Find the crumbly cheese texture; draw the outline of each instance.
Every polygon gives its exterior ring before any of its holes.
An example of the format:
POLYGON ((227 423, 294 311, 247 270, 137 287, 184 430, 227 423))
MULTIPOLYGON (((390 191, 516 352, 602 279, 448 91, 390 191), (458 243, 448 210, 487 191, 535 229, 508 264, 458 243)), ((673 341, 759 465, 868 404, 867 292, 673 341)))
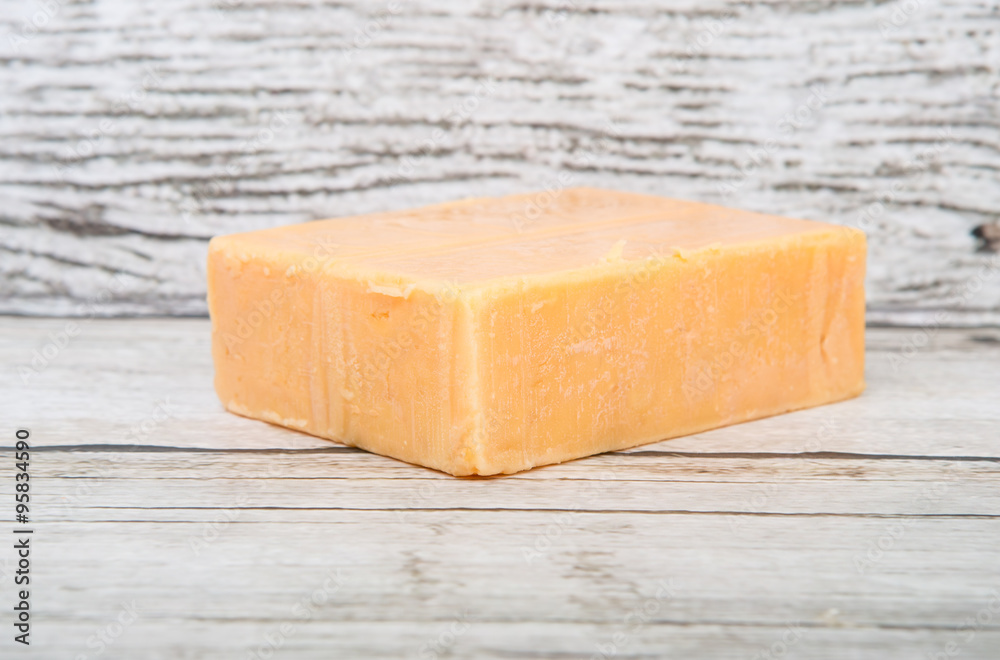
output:
POLYGON ((857 396, 863 390, 865 237, 855 229, 652 196, 588 189, 571 189, 499 198, 474 199, 398 212, 327 220, 213 238, 208 251, 208 294, 218 397, 230 411, 456 475, 506 474, 857 396))

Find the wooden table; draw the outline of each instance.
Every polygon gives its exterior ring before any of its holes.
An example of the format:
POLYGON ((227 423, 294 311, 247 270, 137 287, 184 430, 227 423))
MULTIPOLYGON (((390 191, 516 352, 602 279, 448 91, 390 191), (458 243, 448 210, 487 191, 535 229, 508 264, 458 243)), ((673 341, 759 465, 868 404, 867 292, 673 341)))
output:
POLYGON ((868 330, 868 391, 856 400, 500 478, 459 479, 225 413, 213 393, 207 319, 97 320, 36 319, 0 317, 0 353, 10 369, 2 382, 4 503, 12 510, 14 428, 30 428, 32 449, 32 645, 28 651, 11 642, 13 550, 3 552, 4 658, 682 658, 1000 658, 1000 330, 868 330), (17 372, 70 324, 76 333, 36 373, 17 372))

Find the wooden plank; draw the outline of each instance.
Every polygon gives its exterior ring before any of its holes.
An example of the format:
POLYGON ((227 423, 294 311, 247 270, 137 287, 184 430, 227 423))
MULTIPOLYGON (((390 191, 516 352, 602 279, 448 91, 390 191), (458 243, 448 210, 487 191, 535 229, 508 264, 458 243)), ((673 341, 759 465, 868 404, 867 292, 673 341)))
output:
MULTIPOLYGON (((69 322, 65 319, 0 318, 0 359, 15 368, 0 383, 0 417, 32 429, 34 653, 41 657, 97 656, 130 658, 271 657, 306 658, 649 658, 653 657, 786 658, 993 658, 1000 643, 1000 490, 1000 405, 1000 334, 995 330, 940 330, 909 352, 915 330, 871 328, 868 333, 868 391, 856 400, 500 478, 459 479, 223 412, 212 392, 207 320, 198 319, 90 320, 26 383, 16 371, 69 322)), ((0 556, 0 581, 8 585, 12 560, 0 556)), ((0 440, 0 462, 13 462, 10 442, 0 440)), ((0 493, 11 496, 11 481, 4 478, 0 493)))
POLYGON ((659 3, 574 0, 407 3, 303 3, 104 0, 97 5, 58 2, 48 10, 8 0, 0 3, 0 88, 1 278, 0 312, 34 314, 205 314, 205 242, 213 234, 482 195, 509 193, 570 183, 652 192, 864 227, 871 237, 870 317, 877 322, 926 324, 942 311, 946 324, 1000 324, 1000 282, 993 242, 975 238, 996 236, 1000 189, 1000 138, 996 117, 997 34, 1000 18, 993 3, 982 0, 946 3, 768 2, 723 1, 659 3))
POLYGON ((167 452, 52 451, 38 454, 37 477, 56 480, 43 494, 46 509, 61 518, 118 515, 105 510, 108 501, 122 502, 127 514, 133 507, 128 494, 142 491, 151 482, 170 495, 170 509, 226 509, 235 505, 298 510, 327 509, 425 510, 448 509, 679 513, 696 511, 734 514, 927 515, 1000 515, 1000 458, 903 459, 817 453, 784 455, 746 454, 735 457, 723 454, 648 452, 613 454, 495 479, 459 479, 362 452, 191 452, 183 449, 167 452), (73 512, 71 504, 102 509, 97 514, 73 512), (849 492, 841 492, 845 479, 853 483, 849 492))
MULTIPOLYGON (((270 513, 245 510, 229 523, 189 522, 182 512, 175 521, 144 521, 140 512, 132 521, 40 523, 36 612, 58 632, 41 646, 67 652, 84 647, 85 638, 133 599, 142 617, 123 639, 122 649, 160 648, 164 657, 184 657, 163 652, 181 622, 193 619, 201 634, 183 639, 192 654, 212 646, 233 655, 284 623, 301 623, 293 608, 333 575, 328 601, 311 608, 311 627, 301 628, 288 649, 289 657, 312 657, 319 649, 340 648, 351 657, 418 657, 421 642, 462 615, 470 626, 452 651, 458 657, 553 657, 594 653, 622 627, 629 613, 651 602, 658 605, 622 657, 677 653, 693 642, 722 657, 746 654, 791 623, 809 628, 795 657, 828 657, 822 647, 831 644, 865 658, 907 650, 915 658, 961 636, 961 622, 994 604, 1000 577, 994 559, 1000 524, 967 519, 913 520, 876 562, 858 571, 869 545, 889 536, 890 521, 860 517, 791 519, 756 517, 734 534, 723 516, 582 515, 565 526, 536 512, 421 512, 400 521, 392 512, 322 512, 279 520, 270 513), (661 582, 670 587, 669 597, 655 597, 661 582), (85 626, 75 613, 89 611, 85 626)), ((993 613, 962 652, 970 657, 991 658, 1000 629, 993 613)))
MULTIPOLYGON (((669 463, 669 470, 676 478, 659 482, 650 477, 659 471, 643 462, 637 470, 609 470, 609 482, 557 478, 530 480, 505 479, 498 483, 478 482, 431 483, 404 479, 267 477, 219 480, 212 476, 195 480, 161 475, 154 486, 170 497, 169 508, 210 510, 262 506, 293 510, 318 508, 408 511, 412 509, 525 510, 572 512, 724 513, 730 515, 825 515, 1000 516, 999 465, 967 467, 936 471, 926 483, 912 476, 909 480, 864 481, 853 486, 849 494, 838 494, 846 478, 832 478, 830 474, 847 473, 863 480, 865 471, 857 466, 861 459, 833 469, 824 464, 798 467, 798 482, 787 483, 772 477, 755 481, 711 481, 686 478, 685 468, 669 463), (619 473, 644 472, 642 479, 630 480, 619 473), (421 492, 433 492, 432 501, 420 496, 421 492), (810 481, 805 475, 825 474, 810 481)), ((104 510, 108 502, 122 502, 126 515, 133 514, 128 495, 150 487, 150 478, 102 477, 91 480, 62 479, 41 499, 44 509, 63 518, 80 516, 121 517, 116 512, 104 510), (102 509, 95 513, 77 514, 63 502, 102 509)), ((715 469, 718 461, 700 459, 686 470, 703 472, 715 469)), ((178 474, 186 467, 186 456, 173 459, 174 470, 161 469, 159 473, 178 474)), ((906 462, 896 462, 896 470, 907 470, 906 462)), ((747 469, 749 478, 758 470, 747 469)))

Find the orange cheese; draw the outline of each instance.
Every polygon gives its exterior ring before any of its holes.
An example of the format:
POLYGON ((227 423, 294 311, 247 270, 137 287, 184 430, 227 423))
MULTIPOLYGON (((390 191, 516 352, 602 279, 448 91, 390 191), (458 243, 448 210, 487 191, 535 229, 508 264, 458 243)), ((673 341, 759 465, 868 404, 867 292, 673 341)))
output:
POLYGON ((228 410, 457 475, 510 473, 847 398, 863 391, 865 237, 859 230, 658 197, 588 189, 572 189, 500 198, 475 199, 399 212, 328 220, 213 238, 208 253, 208 287, 217 393, 228 410))

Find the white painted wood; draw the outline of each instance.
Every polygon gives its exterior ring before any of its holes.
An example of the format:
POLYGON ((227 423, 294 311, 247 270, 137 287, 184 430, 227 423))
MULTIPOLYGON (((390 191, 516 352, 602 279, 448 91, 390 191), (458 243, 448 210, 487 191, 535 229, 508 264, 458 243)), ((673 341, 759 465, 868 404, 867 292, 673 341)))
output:
POLYGON ((1000 325, 1000 270, 989 270, 997 244, 1000 193, 999 16, 993 1, 871 3, 615 2, 608 0, 381 2, 168 1, 0 2, 0 312, 27 314, 204 314, 205 239, 214 234, 465 197, 541 189, 566 172, 573 183, 656 193, 865 227, 870 236, 869 319, 875 323, 1000 325), (744 179, 752 151, 761 164, 744 179))
MULTIPOLYGON (((943 329, 922 341, 918 330, 870 328, 866 393, 855 400, 504 477, 460 479, 225 413, 211 390, 208 322, 200 319, 95 320, 85 322, 44 368, 23 383, 16 369, 66 330, 67 319, 0 318, 0 363, 14 366, 0 382, 0 413, 10 436, 17 425, 31 428, 34 537, 32 606, 36 617, 31 658, 97 657, 101 634, 110 641, 99 655, 110 658, 652 658, 995 658, 1000 644, 1000 398, 1000 331, 943 329)), ((4 599, 9 599, 10 556, 0 557, 4 599)), ((12 463, 11 440, 3 440, 0 461, 12 463)))

